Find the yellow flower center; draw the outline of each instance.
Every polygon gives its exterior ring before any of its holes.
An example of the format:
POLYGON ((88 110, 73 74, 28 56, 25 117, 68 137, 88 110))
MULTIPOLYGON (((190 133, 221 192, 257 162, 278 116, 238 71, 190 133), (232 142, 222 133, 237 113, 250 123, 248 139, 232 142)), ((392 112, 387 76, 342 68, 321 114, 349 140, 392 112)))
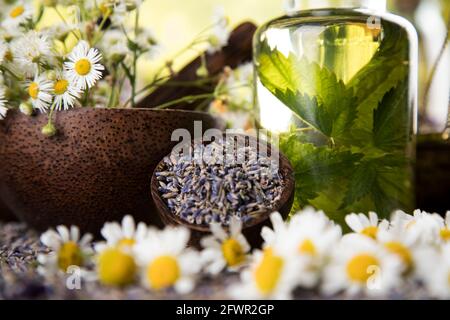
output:
POLYGON ((133 257, 119 249, 114 248, 112 249, 107 249, 100 254, 98 260, 98 274, 100 282, 106 285, 119 286, 124 286, 129 284, 134 281, 137 268, 133 257))
POLYGON ((87 59, 84 58, 79 60, 75 63, 75 70, 79 75, 84 76, 88 74, 91 70, 91 62, 87 59))
POLYGON ((354 256, 348 263, 346 270, 349 278, 353 281, 362 283, 366 283, 371 274, 370 269, 371 267, 375 267, 379 266, 378 259, 372 255, 368 254, 362 254, 354 256))
POLYGON ((230 238, 223 242, 222 247, 222 252, 225 259, 229 267, 230 266, 235 266, 241 263, 245 260, 245 253, 242 247, 238 241, 232 238, 230 238))
POLYGON ((38 99, 39 91, 39 86, 36 82, 32 82, 29 86, 28 91, 30 97, 35 100, 38 99))
POLYGON ((16 18, 20 16, 24 13, 25 10, 24 6, 20 5, 15 7, 10 11, 10 13, 9 14, 11 18, 16 18))
POLYGON ((402 243, 393 241, 394 242, 388 242, 384 244, 387 250, 392 253, 397 255, 403 262, 407 267, 409 269, 412 265, 413 261, 411 253, 409 249, 404 245, 402 243))
POLYGON ((130 247, 134 246, 136 242, 135 239, 131 238, 124 238, 120 240, 117 245, 118 247, 124 249, 122 248, 130 247))
POLYGON ((278 282, 281 275, 284 263, 282 258, 274 255, 271 249, 269 249, 264 251, 262 260, 256 268, 253 275, 257 288, 265 295, 270 294, 275 288, 278 282))
POLYGON ((67 90, 69 84, 67 80, 63 79, 56 81, 54 85, 54 92, 56 95, 60 95, 64 94, 67 90))
POLYGON ((378 227, 374 226, 369 226, 361 231, 361 235, 362 234, 371 238, 376 239, 378 231, 378 227))
POLYGON ((81 266, 83 262, 83 257, 80 249, 77 243, 73 242, 74 241, 70 241, 63 244, 60 248, 57 254, 57 263, 60 270, 66 273, 67 268, 71 266, 81 266))
POLYGON ((450 229, 448 228, 444 228, 440 230, 440 236, 442 240, 446 241, 450 241, 450 229))
POLYGON ((317 253, 316 247, 313 242, 309 239, 306 239, 300 244, 299 248, 299 252, 302 254, 310 255, 311 256, 315 256, 317 253))
POLYGON ((158 290, 168 288, 174 285, 180 276, 180 269, 179 265, 177 261, 174 257, 170 256, 160 256, 153 261, 147 268, 147 278, 150 285, 153 289, 158 290))

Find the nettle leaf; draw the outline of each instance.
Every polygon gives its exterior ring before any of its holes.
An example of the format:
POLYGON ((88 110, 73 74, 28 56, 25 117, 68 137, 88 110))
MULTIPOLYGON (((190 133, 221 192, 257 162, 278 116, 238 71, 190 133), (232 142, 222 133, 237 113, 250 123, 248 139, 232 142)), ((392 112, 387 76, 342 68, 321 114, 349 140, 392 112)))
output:
POLYGON ((362 154, 355 154, 349 151, 343 151, 326 147, 317 147, 312 144, 304 143, 295 135, 281 137, 280 142, 280 148, 290 160, 293 165, 296 181, 296 196, 301 205, 306 205, 311 200, 317 197, 319 193, 326 189, 332 184, 349 175, 358 161, 362 158, 362 154))
POLYGON ((278 50, 271 51, 267 43, 262 45, 263 51, 259 57, 258 64, 259 64, 258 69, 259 78, 266 88, 273 93, 277 90, 284 92, 287 88, 292 91, 296 91, 299 83, 300 74, 302 73, 295 62, 296 57, 291 54, 287 58, 278 50))
POLYGON ((369 63, 358 72, 346 86, 353 89, 354 93, 357 98, 358 110, 358 117, 356 123, 355 134, 369 137, 373 127, 373 112, 378 106, 387 92, 394 88, 408 76, 408 66, 406 62, 409 58, 409 51, 406 31, 395 29, 388 24, 383 23, 383 30, 384 38, 382 44, 369 63))
POLYGON ((311 63, 304 59, 299 59, 291 54, 287 57, 277 50, 270 51, 266 48, 260 56, 258 72, 262 84, 306 123, 322 133, 328 137, 338 139, 347 134, 356 117, 356 100, 353 96, 353 90, 347 88, 343 82, 337 79, 336 75, 326 68, 322 68, 316 63, 311 63))
POLYGON ((393 89, 386 94, 379 106, 374 112, 373 121, 373 140, 374 146, 384 150, 394 150, 403 149, 407 143, 408 140, 409 124, 408 118, 410 114, 408 111, 408 100, 407 96, 408 92, 408 86, 406 82, 402 82, 396 89, 393 89))
POLYGON ((342 210, 356 202, 360 200, 371 192, 373 188, 374 183, 376 182, 377 174, 376 168, 372 162, 363 162, 359 164, 351 175, 350 180, 347 191, 342 204, 339 209, 342 210))
POLYGON ((379 158, 365 159, 358 163, 350 178, 345 196, 339 210, 345 209, 361 200, 367 196, 371 197, 380 215, 386 217, 393 208, 406 208, 411 201, 410 182, 412 178, 408 162, 402 154, 388 154, 379 158))

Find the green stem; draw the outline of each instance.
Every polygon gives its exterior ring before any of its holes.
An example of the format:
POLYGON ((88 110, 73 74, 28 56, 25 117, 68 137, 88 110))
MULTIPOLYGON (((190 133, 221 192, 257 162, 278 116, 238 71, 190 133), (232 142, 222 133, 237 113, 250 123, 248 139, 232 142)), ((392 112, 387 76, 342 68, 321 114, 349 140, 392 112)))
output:
MULTIPOLYGON (((69 26, 68 22, 67 21, 57 7, 58 6, 54 6, 54 10, 55 10, 57 14, 63 22, 65 25, 69 26)), ((71 33, 78 39, 76 40, 80 40, 80 38, 73 29, 72 31, 71 29, 71 33)))
POLYGON ((215 95, 211 93, 206 93, 208 94, 203 94, 186 96, 182 98, 171 101, 160 105, 154 108, 155 109, 164 109, 169 107, 175 105, 186 102, 187 103, 191 104, 195 101, 204 99, 213 98, 215 97, 215 95))

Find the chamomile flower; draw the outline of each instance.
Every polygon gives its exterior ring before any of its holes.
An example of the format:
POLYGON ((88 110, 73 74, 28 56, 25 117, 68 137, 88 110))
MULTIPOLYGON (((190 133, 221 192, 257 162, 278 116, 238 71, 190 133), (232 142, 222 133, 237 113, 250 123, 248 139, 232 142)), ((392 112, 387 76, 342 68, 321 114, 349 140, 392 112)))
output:
POLYGON ((8 109, 6 106, 7 101, 5 98, 5 90, 1 85, 0 87, 0 120, 5 118, 7 113, 8 109))
POLYGON ((392 226, 380 228, 378 232, 377 241, 388 251, 393 254, 398 256, 403 264, 405 272, 409 273, 415 269, 416 265, 416 260, 415 253, 417 249, 417 244, 412 237, 409 236, 402 228, 397 225, 392 226))
POLYGON ((419 210, 415 210, 412 216, 402 211, 395 211, 391 220, 392 225, 403 229, 406 234, 419 244, 428 245, 438 245, 441 241, 440 231, 445 227, 443 218, 437 214, 432 214, 419 210))
POLYGON ((56 74, 56 78, 53 83, 53 87, 54 101, 56 110, 67 110, 75 105, 76 101, 80 98, 81 90, 72 83, 72 81, 65 72, 60 72, 56 74))
POLYGON ((236 299, 287 299, 291 298, 292 292, 297 286, 299 282, 298 278, 301 264, 299 258, 291 255, 285 250, 277 245, 272 247, 267 247, 262 251, 257 251, 253 253, 252 260, 249 267, 242 271, 241 276, 241 282, 230 287, 229 294, 236 299))
POLYGON ((316 211, 312 208, 307 208, 292 217, 289 224, 289 229, 284 239, 282 239, 283 245, 291 248, 293 255, 298 255, 302 261, 302 270, 299 276, 300 284, 305 287, 313 287, 318 283, 322 270, 329 258, 332 251, 341 238, 342 234, 341 228, 333 222, 321 211, 316 211))
POLYGON ((147 237, 149 230, 146 225, 142 222, 138 223, 137 228, 133 218, 130 214, 123 217, 121 224, 114 222, 106 222, 101 231, 102 235, 106 241, 96 244, 96 251, 100 252, 107 247, 112 247, 123 248, 127 247, 132 248, 138 243, 142 241, 147 237))
POLYGON ((450 244, 447 243, 440 248, 440 250, 434 247, 426 246, 428 247, 422 247, 418 252, 418 266, 420 277, 432 297, 443 299, 450 299, 450 244))
POLYGON ((22 0, 24 1, 19 1, 13 4, 6 8, 7 13, 6 17, 2 22, 2 27, 7 29, 11 29, 18 28, 21 24, 25 23, 32 18, 34 13, 33 6, 29 1, 22 0))
POLYGON ((440 230, 439 231, 439 236, 440 242, 446 244, 446 243, 450 243, 450 211, 447 211, 446 213, 445 220, 440 230))
POLYGON ((272 229, 266 226, 263 227, 261 231, 261 237, 263 238, 265 247, 270 247, 274 245, 277 239, 278 238, 284 234, 286 234, 288 229, 288 224, 284 222, 284 221, 280 213, 276 212, 275 212, 271 214, 270 219, 272 225, 272 229))
POLYGON ((358 214, 350 214, 345 217, 345 220, 348 226, 355 232, 366 236, 375 239, 377 238, 377 234, 380 227, 385 227, 389 225, 389 222, 386 220, 379 221, 378 215, 374 212, 369 212, 368 217, 362 213, 358 214))
POLYGON ((238 217, 233 217, 230 222, 229 232, 223 229, 221 225, 217 223, 212 223, 210 227, 212 235, 202 239, 201 244, 205 248, 201 253, 201 257, 206 267, 205 266, 206 271, 212 274, 217 274, 226 268, 232 271, 241 266, 246 262, 248 253, 251 249, 247 241, 242 233, 242 222, 238 217))
POLYGON ((74 266, 82 268, 87 266, 89 262, 89 258, 92 254, 92 250, 91 245, 92 235, 86 233, 80 240, 80 232, 77 226, 71 226, 70 229, 65 226, 58 226, 55 231, 51 229, 40 236, 40 241, 52 251, 48 254, 41 254, 37 257, 40 264, 37 271, 44 275, 51 275, 60 272, 65 273, 69 267, 74 266))
POLYGON ((106 54, 108 59, 109 59, 115 63, 122 60, 126 57, 131 53, 130 49, 128 48, 127 39, 122 31, 114 29, 105 32, 101 45, 103 50, 106 54))
POLYGON ((44 63, 49 63, 52 59, 51 45, 49 40, 47 36, 39 33, 35 31, 31 31, 21 37, 16 41, 14 43, 12 48, 14 56, 21 69, 23 69, 23 73, 27 75, 31 75, 35 73, 38 66, 44 63))
POLYGON ((343 237, 333 253, 332 259, 326 267, 324 273, 322 287, 323 292, 328 295, 332 295, 342 291, 352 295, 362 292, 370 296, 374 296, 384 294, 397 287, 400 283, 403 270, 403 266, 400 260, 397 256, 390 253, 381 245, 371 238, 360 234, 350 234, 343 237))
POLYGON ((97 252, 96 261, 96 267, 97 277, 100 283, 109 286, 115 286, 122 287, 134 283, 138 274, 138 270, 135 258, 132 251, 132 248, 128 246, 121 246, 123 247, 114 246, 100 245, 96 244, 95 248, 97 252))
POLYGON ((209 45, 208 50, 207 48, 208 53, 212 54, 220 50, 227 45, 230 34, 230 32, 228 29, 228 18, 225 16, 223 7, 217 7, 214 11, 213 17, 213 21, 214 25, 213 25, 211 34, 208 40, 209 45))
POLYGON ((135 247, 135 254, 142 271, 142 284, 151 290, 158 291, 174 288, 178 293, 183 294, 188 293, 194 288, 195 278, 202 267, 200 261, 199 254, 195 251, 186 248, 190 235, 189 230, 182 228, 173 228, 169 227, 163 230, 150 233, 147 239, 139 243, 135 247))
POLYGON ((93 87, 98 80, 102 78, 102 72, 105 67, 98 62, 102 59, 102 56, 97 49, 89 47, 89 44, 83 40, 77 44, 68 57, 69 62, 65 62, 65 68, 71 81, 79 88, 82 90, 93 87))
POLYGON ((51 93, 53 89, 53 85, 51 81, 47 80, 47 79, 44 75, 40 75, 35 77, 35 79, 27 84, 27 90, 31 100, 33 107, 43 113, 47 111, 49 107, 52 102, 52 97, 51 93))
POLYGON ((4 40, 0 39, 0 65, 2 65, 4 60, 5 60, 5 57, 8 50, 8 46, 6 42, 4 40))

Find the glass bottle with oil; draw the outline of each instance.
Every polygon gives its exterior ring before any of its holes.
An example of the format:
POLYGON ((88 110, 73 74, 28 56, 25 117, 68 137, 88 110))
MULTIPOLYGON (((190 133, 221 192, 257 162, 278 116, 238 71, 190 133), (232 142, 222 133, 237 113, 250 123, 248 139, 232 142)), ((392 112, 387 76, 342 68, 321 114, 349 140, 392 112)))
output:
POLYGON ((414 208, 414 165, 417 103, 417 35, 413 27, 407 20, 386 12, 386 2, 382 0, 340 0, 334 1, 312 1, 321 7, 299 11, 271 21, 260 27, 254 38, 255 92, 258 124, 279 138, 279 147, 290 160, 295 170, 296 186, 296 198, 294 210, 310 205, 323 210, 338 223, 343 223, 345 215, 352 212, 367 213, 374 210, 384 218, 397 209, 409 211, 414 208))

